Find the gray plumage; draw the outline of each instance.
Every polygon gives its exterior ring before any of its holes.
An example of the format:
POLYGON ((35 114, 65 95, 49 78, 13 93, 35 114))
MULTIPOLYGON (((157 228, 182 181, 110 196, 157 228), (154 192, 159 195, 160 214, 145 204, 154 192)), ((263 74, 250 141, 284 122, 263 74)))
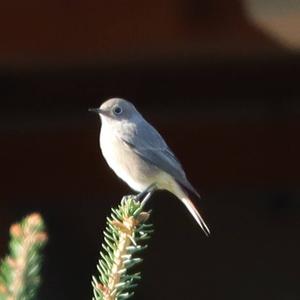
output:
POLYGON ((132 188, 137 191, 142 192, 151 185, 154 184, 157 189, 166 189, 178 197, 186 206, 206 234, 209 234, 209 230, 199 213, 189 198, 186 190, 190 191, 199 197, 200 196, 188 180, 180 163, 156 129, 148 123, 136 109, 133 104, 123 99, 117 98, 113 98, 103 103, 99 109, 93 109, 100 114, 102 122, 100 137, 100 146, 105 159, 114 172, 132 188))

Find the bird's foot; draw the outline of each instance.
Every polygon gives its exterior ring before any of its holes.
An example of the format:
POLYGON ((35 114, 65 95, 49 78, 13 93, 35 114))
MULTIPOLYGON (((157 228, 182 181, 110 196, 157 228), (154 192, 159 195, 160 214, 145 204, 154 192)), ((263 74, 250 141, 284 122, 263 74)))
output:
POLYGON ((150 186, 143 191, 139 193, 139 194, 135 196, 135 200, 137 201, 141 201, 142 205, 144 206, 148 200, 149 200, 152 195, 157 189, 156 185, 155 184, 151 184, 150 186))

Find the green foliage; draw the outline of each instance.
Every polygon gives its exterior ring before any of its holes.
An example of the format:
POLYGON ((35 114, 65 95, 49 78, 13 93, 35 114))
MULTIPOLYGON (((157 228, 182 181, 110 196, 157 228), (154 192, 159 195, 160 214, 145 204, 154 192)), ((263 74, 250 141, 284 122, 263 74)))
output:
POLYGON ((40 283, 41 256, 40 252, 46 243, 47 239, 47 235, 44 231, 45 228, 44 223, 40 215, 35 213, 26 217, 19 223, 11 226, 10 231, 9 255, 1 262, 0 269, 0 300, 30 300, 34 299, 40 283))
POLYGON ((136 282, 140 279, 140 273, 131 272, 133 267, 143 260, 138 256, 142 250, 146 248, 145 240, 149 239, 152 228, 152 224, 146 224, 151 212, 143 212, 143 204, 138 201, 134 200, 134 196, 124 196, 120 204, 117 209, 112 209, 111 217, 107 219, 107 226, 104 232, 104 242, 102 245, 103 251, 100 252, 100 259, 97 267, 99 272, 98 278, 94 277, 92 283, 94 290, 94 300, 121 300, 130 298, 134 294, 133 289, 137 284, 136 282))

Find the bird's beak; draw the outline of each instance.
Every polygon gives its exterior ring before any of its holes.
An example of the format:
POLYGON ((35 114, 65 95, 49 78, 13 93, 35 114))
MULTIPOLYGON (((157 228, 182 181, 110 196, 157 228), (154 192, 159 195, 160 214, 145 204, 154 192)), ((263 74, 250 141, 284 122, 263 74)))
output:
POLYGON ((103 113, 101 112, 103 111, 99 108, 89 108, 88 111, 91 112, 99 114, 103 113))
POLYGON ((108 112, 105 110, 98 108, 89 108, 88 111, 91 112, 96 113, 100 115, 109 117, 110 116, 108 112))

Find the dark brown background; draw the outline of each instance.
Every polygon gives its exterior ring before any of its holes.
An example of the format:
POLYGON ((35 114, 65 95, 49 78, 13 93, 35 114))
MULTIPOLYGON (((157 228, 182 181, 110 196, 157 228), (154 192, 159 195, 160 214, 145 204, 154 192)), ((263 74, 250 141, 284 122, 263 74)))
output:
POLYGON ((300 206, 299 195, 299 101, 300 55, 253 22, 243 1, 211 1, 207 4, 201 1, 105 1, 31 1, 12 1, 2 4, 0 15, 0 80, 1 114, 0 120, 1 164, 0 255, 5 255, 10 224, 32 211, 40 211, 45 218, 50 238, 46 251, 40 299, 91 299, 90 275, 95 274, 101 235, 109 209, 130 191, 107 167, 99 151, 98 138, 100 124, 97 118, 87 112, 87 108, 97 106, 108 97, 119 96, 133 101, 146 118, 159 129, 182 162, 190 179, 203 197, 198 203, 213 233, 208 240, 200 231, 183 207, 173 196, 165 192, 156 193, 150 203, 155 231, 142 266, 143 278, 137 290, 136 299, 299 299, 299 245, 300 206))

